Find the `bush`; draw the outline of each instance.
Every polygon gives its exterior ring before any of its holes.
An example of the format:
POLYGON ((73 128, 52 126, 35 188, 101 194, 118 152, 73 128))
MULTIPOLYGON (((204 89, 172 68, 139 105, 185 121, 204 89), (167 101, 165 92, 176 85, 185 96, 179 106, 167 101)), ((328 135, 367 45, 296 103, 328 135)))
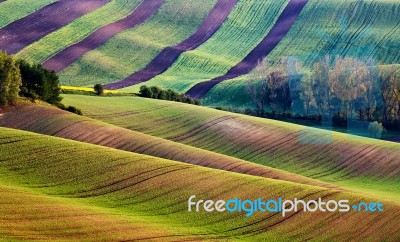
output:
POLYGON ((369 136, 373 138, 381 138, 382 134, 384 131, 385 130, 382 124, 375 121, 376 122, 371 122, 368 127, 369 136))
POLYGON ((100 84, 95 84, 94 86, 94 90, 97 95, 103 95, 104 93, 104 89, 102 85, 100 84))
POLYGON ((83 114, 81 110, 73 106, 69 106, 67 107, 63 104, 61 103, 56 104, 57 107, 63 110, 73 113, 80 115, 82 115, 83 114))
POLYGON ((73 106, 68 106, 65 110, 70 112, 73 113, 80 115, 82 115, 82 111, 79 109, 73 106))

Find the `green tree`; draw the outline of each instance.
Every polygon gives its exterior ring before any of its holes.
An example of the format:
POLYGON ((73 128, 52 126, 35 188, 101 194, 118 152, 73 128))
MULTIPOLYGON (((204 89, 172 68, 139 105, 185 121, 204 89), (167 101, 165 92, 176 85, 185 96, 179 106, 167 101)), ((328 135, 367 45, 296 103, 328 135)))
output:
POLYGON ((21 82, 21 74, 18 65, 13 57, 7 55, 6 53, 0 52, 0 106, 6 106, 4 105, 14 104, 17 98, 20 91, 21 82))
POLYGON ((27 62, 23 60, 19 60, 18 63, 20 68, 22 79, 22 83, 21 94, 28 97, 37 96, 41 99, 51 104, 55 104, 59 103, 62 99, 60 96, 59 78, 55 72, 44 69, 41 65, 32 65, 27 62))
POLYGON ((102 85, 100 84, 95 84, 94 86, 94 90, 97 95, 103 95, 104 93, 104 89, 102 85))
POLYGON ((140 95, 140 96, 150 98, 152 98, 153 94, 152 90, 148 86, 144 85, 142 86, 141 86, 139 91, 140 95))

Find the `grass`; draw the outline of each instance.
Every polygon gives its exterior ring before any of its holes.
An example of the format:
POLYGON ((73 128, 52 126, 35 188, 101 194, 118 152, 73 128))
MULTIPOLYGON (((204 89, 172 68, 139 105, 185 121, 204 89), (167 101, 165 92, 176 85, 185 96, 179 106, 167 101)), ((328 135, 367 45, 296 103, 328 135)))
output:
MULTIPOLYGON (((232 67, 239 62, 266 36, 268 32, 273 26, 279 15, 286 5, 287 0, 280 0, 278 1, 240 1, 218 31, 213 36, 197 49, 183 53, 170 69, 149 81, 147 85, 154 86, 159 86, 166 89, 170 88, 180 92, 186 92, 190 87, 199 82, 211 79, 224 74, 232 67)), ((121 89, 125 91, 138 91, 140 84, 135 86, 121 89)))
POLYGON ((122 127, 203 149, 234 157, 259 164, 298 174, 334 184, 350 184, 363 186, 362 182, 358 182, 358 178, 365 177, 374 177, 369 180, 377 186, 370 188, 371 195, 382 189, 387 189, 388 193, 387 198, 399 201, 400 197, 396 190, 399 183, 399 144, 315 129, 293 124, 225 112, 202 107, 193 107, 189 105, 132 97, 103 98, 84 96, 65 95, 64 100, 66 104, 80 107, 87 116, 122 127), (332 143, 323 144, 331 139, 332 143))
POLYGON ((88 14, 81 17, 69 24, 26 47, 17 54, 17 57, 22 58, 35 63, 42 63, 46 60, 67 47, 81 40, 99 28, 105 25, 121 19, 131 13, 141 1, 139 0, 130 1, 122 0, 113 0, 104 6, 88 14))
POLYGON ((68 68, 61 72, 61 81, 64 85, 83 86, 88 86, 98 83, 108 83, 122 79, 143 68, 164 48, 176 44, 185 39, 195 32, 209 12, 215 4, 216 0, 199 1, 167 0, 155 14, 152 18, 139 26, 116 35, 101 47, 86 54, 68 68))
POLYGON ((1 28, 15 21, 24 17, 50 3, 55 2, 55 0, 37 0, 33 1, 29 0, 10 0, 0 3, 0 28, 1 28))
POLYGON ((316 199, 320 197, 327 199, 348 199, 353 203, 361 201, 372 201, 371 198, 298 184, 255 177, 179 163, 172 161, 77 142, 10 129, 0 128, 1 161, 0 166, 0 192, 5 195, 0 200, 7 205, 1 211, 7 222, 0 221, 1 231, 7 231, 6 236, 16 239, 60 239, 74 237, 78 239, 131 239, 148 238, 169 240, 214 239, 303 240, 311 236, 317 240, 348 239, 384 239, 394 242, 400 235, 400 231, 397 225, 399 220, 399 205, 386 201, 384 213, 360 213, 351 211, 347 213, 291 213, 284 219, 277 214, 259 213, 247 218, 243 213, 188 213, 187 208, 187 198, 194 194, 202 198, 214 199, 245 198, 275 198, 282 195, 285 199, 301 198, 306 199, 316 199), (347 234, 349 227, 362 233, 347 234), (35 219, 35 223, 28 219, 35 219))
MULTIPOLYGON (((398 16, 392 12, 400 11, 397 2, 391 0, 369 1, 346 1, 310 0, 287 35, 271 53, 268 57, 272 60, 284 56, 293 57, 304 63, 304 67, 310 67, 316 61, 328 54, 333 56, 338 55, 363 59, 371 58, 378 64, 400 64, 400 56, 397 50, 397 44, 400 40, 400 22, 398 16), (348 17, 348 11, 355 9, 354 17, 348 17)), ((246 82, 253 81, 249 74, 235 79, 225 81, 217 85, 203 98, 202 103, 207 106, 242 109, 254 109, 251 98, 245 91, 246 82)))

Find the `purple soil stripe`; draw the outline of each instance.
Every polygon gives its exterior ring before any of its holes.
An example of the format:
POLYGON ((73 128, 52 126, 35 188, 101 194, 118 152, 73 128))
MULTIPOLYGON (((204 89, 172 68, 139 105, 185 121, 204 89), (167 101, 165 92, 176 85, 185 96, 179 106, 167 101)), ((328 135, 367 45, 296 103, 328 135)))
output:
POLYGON ((139 83, 147 81, 164 72, 174 63, 183 52, 195 49, 211 37, 221 26, 237 3, 237 0, 219 0, 200 26, 194 34, 177 45, 168 47, 164 49, 143 69, 135 73, 123 80, 105 85, 105 88, 110 89, 119 89, 139 83))
POLYGON ((26 46, 32 43, 67 24, 79 17, 100 7, 109 2, 109 0, 61 0, 50 4, 31 14, 8 25, 1 29, 0 30, 0 49, 7 52, 9 54, 15 54, 26 46))
POLYGON ((165 0, 144 0, 130 15, 120 20, 104 26, 97 30, 81 41, 66 48, 51 58, 44 62, 43 66, 48 69, 60 72, 76 61, 86 53, 99 47, 115 35, 121 32, 134 27, 142 23, 152 16, 165 0))
POLYGON ((239 63, 233 67, 224 75, 205 82, 199 83, 192 87, 186 94, 194 98, 199 99, 201 98, 216 85, 222 81, 235 78, 239 76, 247 74, 253 70, 258 64, 261 61, 272 51, 285 36, 291 28, 295 21, 306 4, 307 4, 308 0, 291 0, 281 14, 273 27, 266 37, 239 63))

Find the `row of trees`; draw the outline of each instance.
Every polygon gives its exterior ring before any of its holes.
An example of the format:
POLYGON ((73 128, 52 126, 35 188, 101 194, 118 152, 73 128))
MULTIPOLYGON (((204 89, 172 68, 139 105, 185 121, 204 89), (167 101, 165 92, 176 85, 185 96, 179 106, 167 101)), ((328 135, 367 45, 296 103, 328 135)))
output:
POLYGON ((180 94, 170 89, 166 90, 159 88, 161 87, 153 86, 149 87, 144 85, 140 87, 140 96, 149 98, 165 100, 187 103, 197 105, 201 104, 200 103, 197 99, 194 99, 184 94, 180 94))
POLYGON ((400 122, 400 66, 396 65, 382 66, 375 63, 370 59, 364 61, 359 59, 326 56, 314 64, 311 70, 302 67, 301 63, 293 59, 283 59, 273 62, 265 59, 252 74, 253 81, 247 84, 247 92, 252 98, 258 113, 262 115, 268 105, 272 114, 287 113, 303 116, 319 116, 328 120, 337 119, 348 120, 353 119, 363 121, 378 121, 388 125, 400 122))

